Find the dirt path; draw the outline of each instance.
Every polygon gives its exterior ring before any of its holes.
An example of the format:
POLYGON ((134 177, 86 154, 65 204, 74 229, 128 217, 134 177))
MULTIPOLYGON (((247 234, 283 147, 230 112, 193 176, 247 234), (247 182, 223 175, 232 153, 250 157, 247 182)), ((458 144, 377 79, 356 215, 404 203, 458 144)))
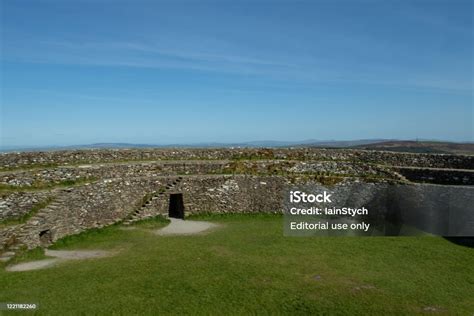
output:
POLYGON ((111 255, 111 252, 102 250, 79 250, 75 251, 55 250, 50 250, 46 249, 45 251, 45 255, 62 259, 73 260, 77 260, 95 258, 107 257, 107 256, 111 255))
POLYGON ((26 271, 42 269, 54 266, 56 264, 59 262, 59 259, 54 258, 56 259, 49 259, 34 261, 16 264, 17 265, 11 265, 6 267, 6 271, 13 272, 26 271))
MULTIPOLYGON (((6 271, 14 272, 36 270, 52 267, 62 262, 72 260, 80 260, 105 257, 113 255, 114 252, 102 250, 53 250, 45 249, 45 255, 53 258, 21 263, 14 265, 7 266, 6 271)), ((185 235, 198 234, 219 226, 219 225, 213 223, 202 221, 193 221, 170 218, 171 223, 167 226, 155 232, 156 234, 161 236, 170 235, 185 235)))
POLYGON ((70 260, 81 260, 86 259, 107 257, 108 256, 113 255, 113 253, 109 251, 99 250, 77 250, 73 251, 59 250, 51 250, 45 249, 45 256, 55 257, 52 259, 47 259, 21 263, 15 265, 11 265, 6 267, 6 271, 14 272, 35 270, 47 268, 54 266, 59 263, 70 260))
POLYGON ((184 220, 180 219, 170 218, 171 223, 167 226, 157 231, 156 230, 156 234, 161 235, 184 235, 197 234, 218 226, 219 225, 208 222, 184 220))

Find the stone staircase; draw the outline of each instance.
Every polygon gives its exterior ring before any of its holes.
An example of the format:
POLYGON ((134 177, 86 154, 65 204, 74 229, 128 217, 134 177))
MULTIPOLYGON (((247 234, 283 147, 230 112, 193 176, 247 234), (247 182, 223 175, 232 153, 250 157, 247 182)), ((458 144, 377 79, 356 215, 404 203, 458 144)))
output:
MULTIPOLYGON (((7 262, 11 259, 19 252, 29 248, 28 245, 37 244, 40 232, 51 227, 47 223, 54 223, 64 215, 63 210, 67 210, 67 203, 68 195, 58 194, 51 203, 34 215, 25 223, 16 228, 12 240, 13 242, 8 245, 5 245, 3 251, 0 247, 0 263, 7 262)), ((148 195, 141 205, 132 212, 123 222, 125 226, 141 220, 157 216, 159 211, 165 209, 168 202, 166 195, 171 193, 182 180, 182 177, 177 177, 165 184, 159 191, 155 191, 148 195)), ((42 244, 46 246, 51 243, 46 238, 42 244)), ((161 215, 167 216, 167 212, 161 215)))
POLYGON ((404 176, 400 173, 396 171, 392 171, 392 172, 398 179, 400 181, 404 183, 409 183, 412 181, 410 181, 404 176))
POLYGON ((3 252, 0 256, 0 262, 6 262, 10 260, 15 254, 15 252, 11 251, 5 251, 7 252, 3 252))
POLYGON ((66 208, 65 204, 66 202, 67 196, 58 196, 46 207, 40 211, 26 222, 23 226, 18 236, 19 238, 24 240, 30 237, 31 232, 35 232, 41 229, 44 224, 50 222, 54 222, 54 219, 60 217, 60 210, 64 210, 66 208))
POLYGON ((22 243, 16 242, 15 243, 6 247, 2 253, 0 253, 0 262, 6 262, 8 261, 15 256, 17 252, 18 252, 26 247, 27 246, 22 243))
POLYGON ((58 211, 64 208, 64 197, 57 197, 49 204, 43 209, 33 216, 25 223, 20 225, 18 232, 19 233, 15 233, 14 240, 12 244, 5 247, 4 252, 0 254, 0 262, 7 262, 17 254, 20 250, 28 248, 28 239, 32 239, 39 238, 38 234, 41 230, 41 226, 43 225, 53 218, 59 216, 58 211))
MULTIPOLYGON (((179 177, 169 182, 157 192, 157 191, 152 192, 143 202, 141 206, 134 210, 134 212, 124 219, 123 224, 126 225, 130 225, 135 222, 149 218, 151 218, 157 215, 157 208, 159 207, 158 203, 166 203, 167 201, 162 198, 169 193, 182 181, 183 177, 179 177)), ((167 214, 163 214, 161 215, 167 216, 167 214)))

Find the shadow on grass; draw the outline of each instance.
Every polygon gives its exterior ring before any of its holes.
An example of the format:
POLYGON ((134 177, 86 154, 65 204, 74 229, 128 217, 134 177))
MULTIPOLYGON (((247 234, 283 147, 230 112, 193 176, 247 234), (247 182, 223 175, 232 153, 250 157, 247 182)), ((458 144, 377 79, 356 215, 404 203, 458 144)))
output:
POLYGON ((460 245, 465 247, 474 248, 474 237, 443 237, 447 240, 455 244, 460 245))

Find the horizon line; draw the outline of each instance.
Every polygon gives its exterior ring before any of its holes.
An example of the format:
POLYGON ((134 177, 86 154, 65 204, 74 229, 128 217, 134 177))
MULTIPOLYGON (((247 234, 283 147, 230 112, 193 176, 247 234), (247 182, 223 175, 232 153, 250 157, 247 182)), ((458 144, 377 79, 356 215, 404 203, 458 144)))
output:
POLYGON ((209 147, 280 147, 304 145, 324 145, 327 143, 344 143, 351 142, 355 143, 359 142, 360 144, 347 145, 342 147, 348 147, 358 145, 364 145, 394 141, 403 142, 431 142, 442 143, 465 144, 474 144, 474 140, 466 140, 458 141, 438 139, 415 138, 415 139, 379 138, 365 138, 363 139, 325 139, 321 140, 315 139, 309 139, 293 141, 294 140, 256 140, 246 141, 224 142, 212 141, 190 142, 156 143, 110 142, 100 142, 77 144, 67 145, 63 144, 53 145, 0 145, 0 151, 17 151, 51 149, 87 149, 96 146, 94 149, 107 149, 107 146, 121 146, 122 149, 138 147, 145 148, 168 147, 191 147, 198 148, 202 145, 202 148, 209 147), (277 143, 272 145, 264 143, 277 143))

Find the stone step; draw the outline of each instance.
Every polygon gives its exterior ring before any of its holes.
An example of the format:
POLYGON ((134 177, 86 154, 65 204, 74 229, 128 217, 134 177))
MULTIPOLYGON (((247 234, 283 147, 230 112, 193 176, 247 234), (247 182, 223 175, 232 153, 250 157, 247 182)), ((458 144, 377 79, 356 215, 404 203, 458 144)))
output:
POLYGON ((9 261, 12 257, 0 257, 0 262, 5 262, 9 261))
POLYGON ((7 252, 2 253, 0 257, 1 258, 6 257, 10 257, 15 255, 15 253, 11 251, 7 251, 7 252))

